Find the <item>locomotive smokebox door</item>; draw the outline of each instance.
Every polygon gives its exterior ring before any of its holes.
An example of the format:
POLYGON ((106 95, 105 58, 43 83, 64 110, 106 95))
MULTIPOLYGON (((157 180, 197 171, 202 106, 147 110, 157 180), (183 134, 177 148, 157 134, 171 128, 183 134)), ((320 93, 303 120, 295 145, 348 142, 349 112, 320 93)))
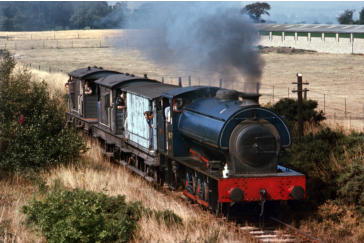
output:
POLYGON ((233 170, 237 174, 243 173, 270 172, 275 172, 277 167, 279 151, 280 151, 280 139, 279 134, 275 127, 268 122, 264 120, 252 121, 254 120, 246 120, 235 127, 230 138, 229 145, 230 157, 229 170, 233 170))

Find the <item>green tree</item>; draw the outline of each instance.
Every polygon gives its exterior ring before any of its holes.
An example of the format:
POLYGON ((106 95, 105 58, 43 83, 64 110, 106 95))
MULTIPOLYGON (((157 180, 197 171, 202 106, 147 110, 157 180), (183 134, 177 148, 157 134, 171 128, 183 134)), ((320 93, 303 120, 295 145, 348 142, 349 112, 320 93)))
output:
POLYGON ((0 2, 0 12, 3 12, 0 16, 0 29, 7 31, 41 30, 56 29, 61 29, 76 28, 81 29, 87 26, 94 28, 111 28, 120 27, 127 12, 127 7, 125 3, 118 3, 110 5, 106 2, 0 2))
POLYGON ((353 14, 355 10, 348 10, 348 9, 344 11, 337 19, 340 24, 353 24, 354 22, 353 18, 353 14))
POLYGON ((100 27, 96 24, 104 17, 105 17, 111 13, 112 9, 107 3, 108 2, 85 2, 79 6, 71 17, 70 19, 71 25, 74 28, 82 28, 86 27, 95 28, 100 27))
POLYGON ((6 50, 0 60, 0 168, 10 171, 20 172, 34 170, 38 170, 63 163, 71 163, 79 154, 80 150, 84 148, 82 138, 78 136, 76 132, 65 127, 65 104, 60 96, 51 96, 45 82, 32 81, 31 74, 27 69, 14 73, 15 62, 14 59, 6 50))
POLYGON ((255 3, 246 5, 242 10, 242 13, 246 13, 256 22, 265 22, 265 20, 261 19, 261 15, 265 14, 269 16, 270 15, 268 11, 269 9, 270 11, 271 7, 268 3, 264 2, 257 2, 255 3))
POLYGON ((364 9, 363 7, 359 14, 359 18, 358 23, 360 24, 364 24, 364 9))
MULTIPOLYGON (((289 126, 293 131, 294 135, 297 131, 296 131, 298 120, 298 104, 297 100, 289 98, 284 98, 279 101, 275 104, 269 108, 273 110, 277 113, 284 117, 287 122, 289 126)), ((311 100, 303 100, 303 122, 310 123, 318 126, 320 122, 326 119, 322 110, 320 111, 315 111, 318 105, 317 101, 311 100)))

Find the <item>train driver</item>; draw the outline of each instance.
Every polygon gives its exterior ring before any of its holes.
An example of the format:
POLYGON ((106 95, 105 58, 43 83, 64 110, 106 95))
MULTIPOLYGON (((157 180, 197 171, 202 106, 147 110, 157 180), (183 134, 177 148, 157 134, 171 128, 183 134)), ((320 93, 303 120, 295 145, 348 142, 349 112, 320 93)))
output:
POLYGON ((124 92, 121 92, 119 97, 117 98, 116 102, 117 110, 122 110, 126 109, 125 94, 124 92))
POLYGON ((86 81, 85 86, 85 94, 87 95, 91 95, 92 94, 92 90, 89 84, 90 83, 86 81))
POLYGON ((154 128, 153 121, 153 112, 149 111, 145 111, 144 114, 146 121, 149 127, 149 137, 150 144, 149 146, 151 150, 153 147, 153 126, 154 128))

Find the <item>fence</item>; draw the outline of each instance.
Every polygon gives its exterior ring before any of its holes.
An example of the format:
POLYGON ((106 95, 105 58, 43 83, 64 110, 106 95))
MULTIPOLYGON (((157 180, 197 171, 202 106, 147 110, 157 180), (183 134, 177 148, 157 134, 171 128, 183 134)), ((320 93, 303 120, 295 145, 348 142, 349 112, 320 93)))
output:
POLYGON ((65 48, 96 48, 109 47, 107 43, 109 39, 120 38, 127 31, 119 30, 75 30, 71 31, 51 31, 29 32, 0 32, 0 48, 4 48, 10 50, 42 49, 65 48))
MULTIPOLYGON (((17 33, 16 35, 12 33, 0 33, 0 48, 4 47, 17 49, 50 48, 92 48, 109 47, 108 43, 117 40, 119 47, 129 48, 139 45, 131 41, 134 34, 138 34, 137 32, 116 30, 112 31, 94 31, 63 31, 35 32, 17 33)), ((363 95, 353 97, 340 95, 340 88, 335 92, 328 90, 321 89, 310 86, 307 97, 318 101, 319 109, 325 111, 327 119, 331 122, 341 124, 347 128, 351 128, 364 129, 364 110, 363 104, 364 100, 363 95)), ((172 84, 178 84, 178 78, 181 77, 183 86, 194 85, 206 85, 219 86, 219 77, 212 75, 203 74, 198 70, 186 70, 181 68, 177 68, 178 71, 167 73, 165 69, 164 69, 151 73, 147 73, 149 77, 172 84)), ((260 85, 261 101, 264 104, 277 102, 281 98, 294 98, 297 96, 291 92, 295 87, 289 83, 285 84, 278 84, 272 80, 266 80, 260 85)), ((22 58, 18 60, 30 68, 51 72, 61 72, 65 73, 70 71, 50 62, 46 64, 32 63, 30 59, 27 64, 22 58)), ((223 83, 224 88, 243 90, 243 83, 233 82, 231 83, 223 83)), ((135 72, 135 74, 143 77, 144 73, 135 72)), ((327 82, 323 81, 321 83, 330 83, 328 79, 327 82)), ((292 81, 295 81, 295 77, 292 77, 292 81)))

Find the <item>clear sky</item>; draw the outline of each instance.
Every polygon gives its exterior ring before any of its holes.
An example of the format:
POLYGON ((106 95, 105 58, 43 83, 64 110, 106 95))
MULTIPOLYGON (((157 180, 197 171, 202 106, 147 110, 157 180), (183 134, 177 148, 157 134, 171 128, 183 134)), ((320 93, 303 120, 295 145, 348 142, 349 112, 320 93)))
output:
MULTIPOLYGON (((267 2, 271 5, 270 16, 263 15, 262 18, 266 20, 282 24, 287 23, 306 23, 310 24, 314 23, 327 24, 337 24, 337 17, 347 9, 354 9, 354 20, 358 19, 360 10, 364 7, 364 1, 361 2, 357 1, 336 1, 332 2, 328 1, 281 1, 270 1, 258 0, 256 1, 243 1, 231 3, 232 2, 222 2, 222 4, 230 4, 243 8, 245 5, 259 1, 262 2, 267 2)), ((128 6, 133 9, 138 7, 144 2, 133 2, 128 2, 128 6)))
MULTIPOLYGON (((262 18, 268 21, 274 21, 281 24, 289 23, 299 23, 304 22, 310 24, 314 23, 327 24, 337 24, 337 17, 343 12, 347 9, 351 9, 355 10, 354 15, 354 21, 359 17, 359 13, 364 6, 364 1, 360 2, 340 1, 331 2, 329 1, 311 1, 307 2, 299 1, 276 2, 266 1, 271 5, 270 16, 263 15, 262 18)), ((243 2, 242 5, 250 4, 256 1, 250 1, 248 2, 243 2)))

